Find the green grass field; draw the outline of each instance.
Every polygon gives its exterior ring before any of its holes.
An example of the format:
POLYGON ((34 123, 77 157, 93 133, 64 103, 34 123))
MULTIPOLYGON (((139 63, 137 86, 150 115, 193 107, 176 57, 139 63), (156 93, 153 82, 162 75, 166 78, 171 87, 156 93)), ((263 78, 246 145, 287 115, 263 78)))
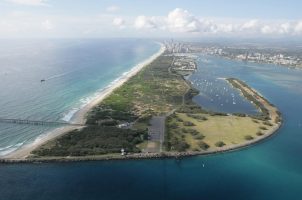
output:
MULTIPOLYGON (((167 124, 168 128, 168 132, 171 141, 173 141, 175 137, 176 139, 184 141, 190 146, 185 150, 190 151, 204 151, 203 147, 204 143, 210 146, 206 150, 217 150, 222 147, 217 147, 217 143, 221 142, 225 143, 224 148, 232 145, 244 143, 249 139, 259 137, 260 127, 264 126, 265 127, 269 128, 268 126, 264 125, 262 121, 255 120, 249 117, 227 116, 212 116, 208 114, 193 114, 194 118, 187 114, 183 113, 177 113, 169 119, 167 124), (188 126, 185 122, 191 122, 193 125, 188 126)), ((177 148, 171 148, 171 150, 177 150, 177 148)))

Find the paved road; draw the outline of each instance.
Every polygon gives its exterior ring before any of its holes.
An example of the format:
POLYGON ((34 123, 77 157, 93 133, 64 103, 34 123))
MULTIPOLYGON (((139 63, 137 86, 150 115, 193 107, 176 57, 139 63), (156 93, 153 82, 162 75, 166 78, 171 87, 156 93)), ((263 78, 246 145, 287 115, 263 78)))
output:
MULTIPOLYGON (((153 116, 151 120, 150 121, 150 125, 148 128, 148 132, 149 138, 147 147, 146 151, 149 152, 155 153, 164 151, 163 150, 163 146, 165 134, 165 123, 166 117, 167 117, 172 114, 177 110, 175 109, 173 109, 173 110, 167 113, 163 116, 153 116)), ((187 89, 184 95, 183 94, 182 105, 186 104, 185 103, 185 95, 189 90, 191 88, 186 81, 187 89)), ((169 68, 168 69, 170 74, 173 75, 175 75, 171 72, 171 68, 175 60, 175 57, 174 57, 169 68)))
POLYGON ((159 147, 157 146, 150 146, 150 148, 148 148, 148 152, 162 152, 163 148, 164 137, 165 131, 165 122, 166 116, 154 116, 150 121, 150 125, 148 129, 149 139, 150 142, 153 143, 159 143, 159 147))

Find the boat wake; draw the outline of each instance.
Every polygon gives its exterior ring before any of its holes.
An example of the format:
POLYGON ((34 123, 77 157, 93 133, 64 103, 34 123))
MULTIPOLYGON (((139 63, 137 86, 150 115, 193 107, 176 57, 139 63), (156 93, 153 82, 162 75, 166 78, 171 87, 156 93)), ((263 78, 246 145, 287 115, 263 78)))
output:
POLYGON ((51 79, 56 79, 62 77, 63 77, 70 74, 80 70, 81 69, 76 69, 78 70, 75 70, 63 73, 54 75, 44 79, 46 81, 53 80, 51 79))

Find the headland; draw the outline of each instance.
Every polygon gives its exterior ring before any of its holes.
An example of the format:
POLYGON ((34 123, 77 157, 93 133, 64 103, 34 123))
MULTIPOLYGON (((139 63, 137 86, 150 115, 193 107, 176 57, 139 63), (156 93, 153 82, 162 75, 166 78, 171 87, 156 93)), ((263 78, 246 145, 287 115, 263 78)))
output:
POLYGON ((134 159, 176 157, 213 154, 243 148, 267 138, 277 131, 282 123, 281 112, 273 105, 258 92, 239 79, 229 78, 224 79, 240 91, 242 95, 259 109, 259 115, 251 116, 243 113, 235 114, 213 112, 204 110, 201 106, 192 101, 193 97, 199 93, 184 77, 196 71, 196 64, 193 58, 184 56, 178 57, 166 52, 163 46, 159 52, 143 63, 137 66, 111 86, 107 88, 93 101, 75 115, 73 122, 86 124, 78 129, 66 127, 56 130, 37 143, 19 150, 5 158, 3 162, 65 161, 124 159, 134 159))

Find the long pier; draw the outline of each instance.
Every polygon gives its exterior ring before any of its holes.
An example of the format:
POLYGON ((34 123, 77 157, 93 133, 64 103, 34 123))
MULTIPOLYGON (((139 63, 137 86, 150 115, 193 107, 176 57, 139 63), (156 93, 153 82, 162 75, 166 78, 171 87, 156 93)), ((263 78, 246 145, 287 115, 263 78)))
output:
POLYGON ((35 120, 17 119, 0 118, 0 123, 20 124, 36 125, 45 126, 54 126, 58 125, 73 126, 84 126, 84 124, 79 124, 64 122, 47 121, 35 120))

